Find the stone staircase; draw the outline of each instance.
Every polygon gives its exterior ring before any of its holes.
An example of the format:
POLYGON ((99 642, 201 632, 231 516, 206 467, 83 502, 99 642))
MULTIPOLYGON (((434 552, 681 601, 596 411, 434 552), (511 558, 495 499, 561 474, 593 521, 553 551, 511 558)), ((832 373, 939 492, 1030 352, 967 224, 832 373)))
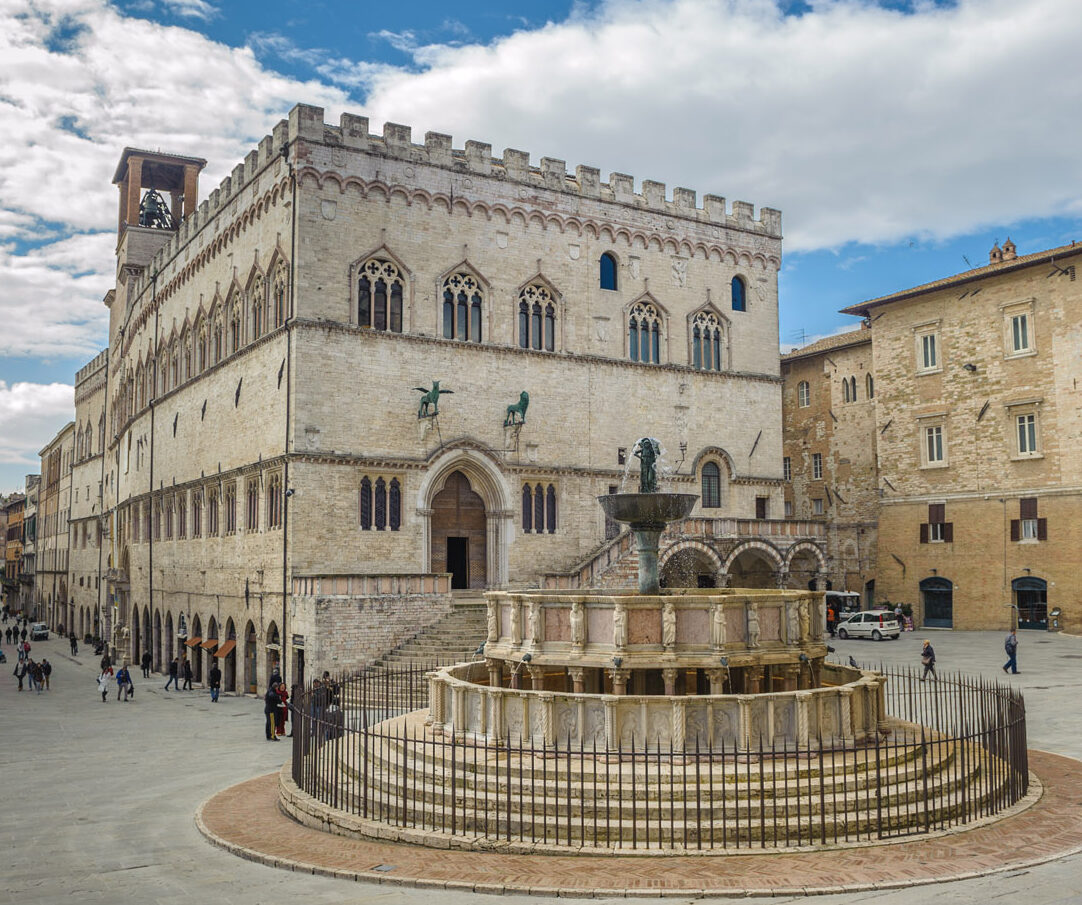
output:
POLYGON ((403 829, 403 839, 412 840, 408 827, 420 831, 422 844, 431 844, 431 835, 465 835, 473 848, 540 852, 556 846, 581 850, 616 849, 780 848, 922 834, 954 823, 961 810, 991 812, 1008 781, 1000 762, 978 746, 954 741, 921 745, 919 736, 902 732, 888 748, 854 748, 812 759, 775 752, 708 757, 688 755, 663 768, 656 754, 592 755, 590 747, 559 753, 460 744, 429 734, 421 712, 393 718, 380 726, 370 745, 368 770, 358 770, 355 761, 340 760, 336 785, 345 810, 403 829))
POLYGON ((487 637, 486 602, 479 591, 457 591, 452 593, 454 598, 452 612, 436 622, 428 626, 372 664, 395 669, 409 667, 421 668, 467 661, 477 659, 475 652, 477 648, 487 637))

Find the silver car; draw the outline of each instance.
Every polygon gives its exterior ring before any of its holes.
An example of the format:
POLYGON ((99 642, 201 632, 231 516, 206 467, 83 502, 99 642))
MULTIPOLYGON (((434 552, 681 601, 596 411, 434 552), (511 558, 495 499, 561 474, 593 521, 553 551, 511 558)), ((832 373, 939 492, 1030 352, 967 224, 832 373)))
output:
POLYGON ((885 611, 866 611, 852 614, 839 623, 836 631, 839 638, 843 640, 850 638, 870 638, 877 641, 887 638, 896 640, 900 637, 901 629, 899 622, 893 612, 885 611))

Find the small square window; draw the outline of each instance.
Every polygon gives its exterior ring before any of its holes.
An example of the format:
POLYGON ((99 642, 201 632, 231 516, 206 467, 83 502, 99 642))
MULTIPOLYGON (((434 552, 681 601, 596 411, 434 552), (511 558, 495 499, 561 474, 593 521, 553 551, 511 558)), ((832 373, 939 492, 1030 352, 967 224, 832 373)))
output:
POLYGON ((786 500, 784 504, 784 509, 785 517, 790 519, 793 515, 793 502, 790 500, 786 500))
POLYGON ((824 502, 822 498, 817 498, 812 500, 812 509, 813 515, 824 515, 824 502))
POLYGON ((1039 452, 1037 442, 1037 414, 1032 412, 1016 416, 1017 440, 1018 455, 1034 455, 1039 452))
POLYGON ((916 363, 918 373, 927 373, 936 372, 941 369, 942 359, 941 350, 939 346, 938 323, 925 325, 915 330, 916 352, 916 363))

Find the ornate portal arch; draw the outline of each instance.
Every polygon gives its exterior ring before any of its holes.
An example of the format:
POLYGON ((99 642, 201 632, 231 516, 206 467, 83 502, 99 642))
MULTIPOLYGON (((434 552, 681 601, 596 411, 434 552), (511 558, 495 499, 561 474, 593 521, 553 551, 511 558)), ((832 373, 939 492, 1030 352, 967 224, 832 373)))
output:
POLYGON ((445 450, 432 461, 418 489, 416 500, 416 510, 423 528, 423 571, 432 571, 434 530, 440 526, 434 523, 436 497, 447 489, 453 475, 461 475, 468 483, 469 489, 480 498, 484 508, 485 585, 490 588, 506 587, 508 577, 508 548, 514 537, 512 496, 505 478, 492 458, 480 449, 467 447, 445 450))

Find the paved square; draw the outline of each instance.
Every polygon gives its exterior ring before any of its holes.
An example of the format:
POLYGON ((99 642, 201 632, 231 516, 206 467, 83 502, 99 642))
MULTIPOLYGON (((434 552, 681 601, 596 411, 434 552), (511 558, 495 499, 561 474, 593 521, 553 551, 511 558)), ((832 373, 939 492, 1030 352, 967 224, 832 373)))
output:
MULTIPOLYGON (((200 802, 220 789, 276 769, 289 754, 288 746, 264 741, 260 700, 226 697, 214 706, 205 692, 163 692, 164 677, 143 680, 136 671, 137 694, 135 703, 101 702, 96 689, 96 657, 67 658, 65 645, 52 641, 35 644, 33 653, 54 662, 53 689, 48 694, 18 693, 10 669, 0 684, 0 712, 5 717, 0 752, 6 791, 0 822, 6 853, 0 886, 0 903, 171 903, 175 902, 256 903, 301 900, 307 903, 370 901, 414 903, 433 897, 450 904, 474 893, 385 887, 292 873, 244 861, 210 845, 196 830, 193 815, 200 802)), ((1031 747, 1082 759, 1082 639, 1023 632, 1017 681, 1027 695, 1031 747)), ((1082 902, 1082 855, 1026 870, 930 887, 819 897, 816 901, 903 903, 937 901, 973 903, 1024 898, 1027 905, 1082 902)), ((935 633, 933 637, 941 668, 997 676, 1004 658, 1000 633, 935 633)), ((898 642, 837 641, 838 655, 869 663, 917 663, 921 634, 907 634, 898 642)), ((1015 845, 1022 849, 1037 840, 1018 838, 1015 845)), ((536 904, 538 898, 509 897, 536 904)))

